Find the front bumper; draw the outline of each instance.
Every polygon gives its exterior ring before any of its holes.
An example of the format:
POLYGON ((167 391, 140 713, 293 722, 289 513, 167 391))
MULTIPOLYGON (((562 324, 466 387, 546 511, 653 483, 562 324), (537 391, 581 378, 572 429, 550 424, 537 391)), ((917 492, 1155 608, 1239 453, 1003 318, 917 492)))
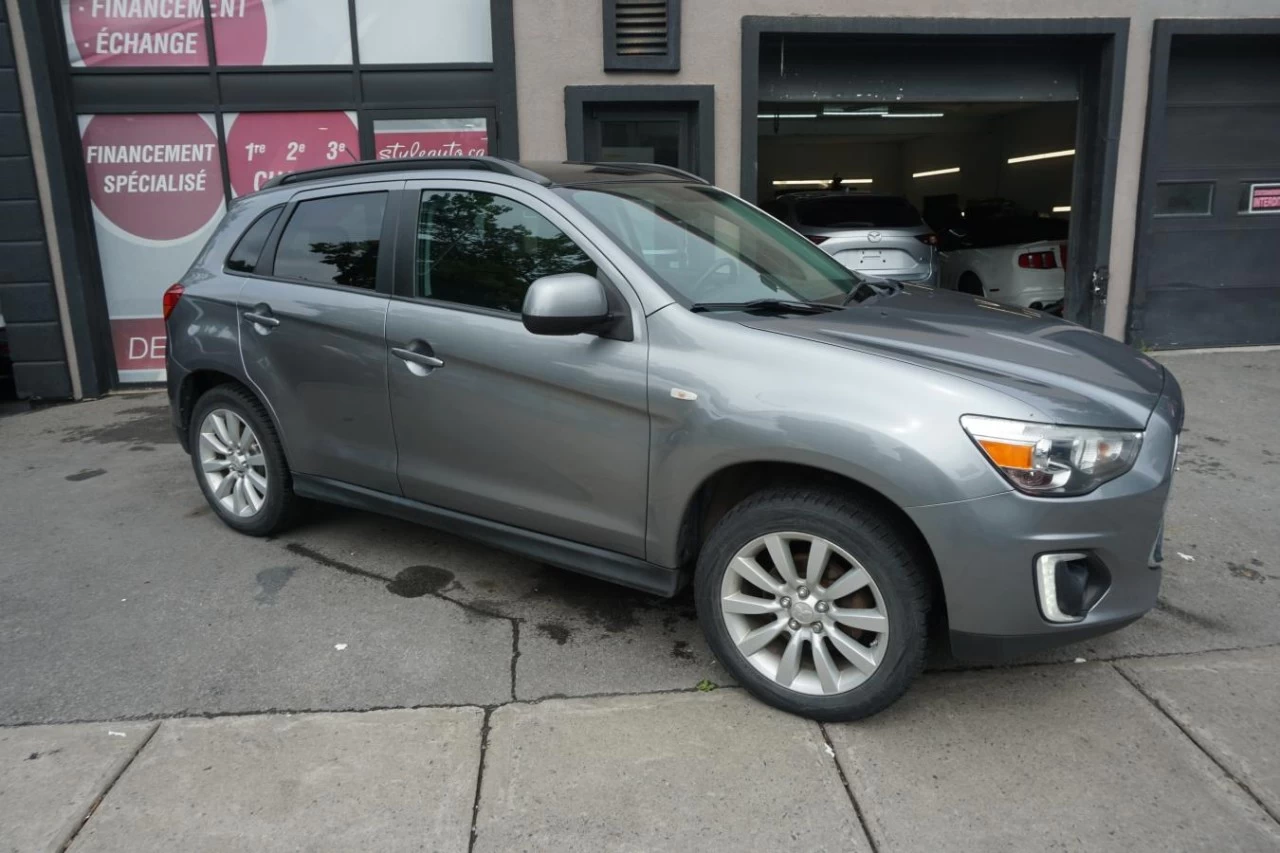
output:
POLYGON ((1155 605, 1161 582, 1161 568, 1153 563, 1172 477, 1177 433, 1181 426, 1181 400, 1176 383, 1169 379, 1165 392, 1173 399, 1162 399, 1149 419, 1140 455, 1131 471, 1084 496, 1069 498, 1037 498, 1013 491, 971 500, 906 509, 931 546, 942 579, 953 652, 959 658, 996 661, 1085 639, 1118 629, 1136 620, 1155 605), (1082 551, 1106 568, 1110 582, 1103 595, 1081 621, 1063 624, 1044 619, 1035 588, 1034 564, 1039 554, 1082 551))

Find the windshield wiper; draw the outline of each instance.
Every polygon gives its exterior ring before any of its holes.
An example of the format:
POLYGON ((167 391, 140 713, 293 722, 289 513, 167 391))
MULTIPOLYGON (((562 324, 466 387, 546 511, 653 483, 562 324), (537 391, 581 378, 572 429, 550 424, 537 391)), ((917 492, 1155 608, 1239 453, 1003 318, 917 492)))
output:
POLYGON ((816 314, 839 310, 841 306, 819 303, 768 298, 764 298, 741 302, 704 302, 691 304, 690 311, 698 312, 730 311, 783 313, 816 314))
POLYGON ((905 288, 900 282, 883 279, 872 280, 864 279, 854 287, 841 303, 841 307, 845 307, 854 301, 861 301, 875 295, 886 295, 896 293, 905 288), (859 298, 864 292, 864 288, 873 291, 859 298))

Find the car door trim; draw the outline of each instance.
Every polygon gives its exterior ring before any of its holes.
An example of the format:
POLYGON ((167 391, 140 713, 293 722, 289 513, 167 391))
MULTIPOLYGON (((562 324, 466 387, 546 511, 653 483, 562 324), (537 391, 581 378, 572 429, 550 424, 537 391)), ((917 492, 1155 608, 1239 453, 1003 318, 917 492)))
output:
POLYGON ((293 491, 300 496, 388 515, 458 535, 493 547, 599 579, 668 598, 680 591, 688 580, 687 572, 677 568, 665 567, 626 555, 478 517, 324 477, 295 473, 293 477, 293 491))

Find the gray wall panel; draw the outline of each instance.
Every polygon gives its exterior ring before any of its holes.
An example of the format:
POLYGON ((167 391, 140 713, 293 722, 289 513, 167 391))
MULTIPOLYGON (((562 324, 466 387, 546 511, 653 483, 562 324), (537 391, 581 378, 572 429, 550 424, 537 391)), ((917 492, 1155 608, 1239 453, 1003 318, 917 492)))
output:
POLYGON ((21 354, 21 361, 42 361, 46 362, 57 361, 64 357, 60 326, 56 321, 32 323, 20 322, 9 322, 6 316, 8 341, 12 352, 21 354))
POLYGON ((18 74, 15 69, 10 30, 7 24, 0 25, 0 312, 3 316, 18 395, 54 398, 70 396, 71 391, 51 274, 41 210, 37 197, 18 74), (33 363, 40 363, 39 369, 30 369, 33 363))
POLYGON ((36 195, 36 186, 30 158, 26 156, 10 156, 0 158, 0 200, 27 199, 34 199, 36 195))
POLYGON ((47 250, 43 240, 31 242, 14 242, 6 241, 0 242, 0 283, 17 283, 47 281, 51 276, 47 250))
POLYGON ((64 399, 72 397, 72 389, 69 375, 65 361, 57 360, 44 362, 14 362, 14 378, 20 395, 34 396, 50 399, 64 399))
POLYGON ((11 200, 0 200, 0 240, 9 241, 40 241, 44 239, 44 230, 38 201, 33 198, 11 200))
POLYGON ((53 321, 58 319, 58 310, 52 284, 48 282, 36 282, 32 283, 0 284, 0 305, 7 322, 30 322, 53 321))

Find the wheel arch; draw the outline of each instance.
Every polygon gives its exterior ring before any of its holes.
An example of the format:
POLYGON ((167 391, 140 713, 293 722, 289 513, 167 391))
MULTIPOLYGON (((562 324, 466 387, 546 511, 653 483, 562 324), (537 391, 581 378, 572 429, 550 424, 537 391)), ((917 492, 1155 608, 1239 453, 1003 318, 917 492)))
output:
POLYGON ((909 515, 895 502, 879 490, 846 474, 804 463, 760 460, 729 464, 707 475, 685 502, 680 522, 677 546, 680 566, 691 565, 696 559, 702 544, 716 524, 729 510, 751 495, 764 489, 791 486, 821 487, 855 497, 891 521, 897 529, 917 547, 926 567, 932 587, 935 614, 944 614, 946 609, 945 594, 937 562, 927 539, 909 515))
POLYGON ((979 292, 970 295, 984 296, 987 289, 980 274, 972 268, 967 266, 960 272, 956 279, 956 292, 967 293, 970 291, 965 290, 964 285, 966 281, 973 281, 976 285, 979 292))
POLYGON ((196 403, 203 395, 214 388, 226 385, 233 386, 251 396, 262 405, 281 444, 282 450, 287 460, 289 455, 286 441, 273 410, 253 386, 232 375, 218 369, 196 369, 184 376, 178 388, 176 400, 181 442, 185 450, 190 451, 189 442, 190 424, 196 403))

